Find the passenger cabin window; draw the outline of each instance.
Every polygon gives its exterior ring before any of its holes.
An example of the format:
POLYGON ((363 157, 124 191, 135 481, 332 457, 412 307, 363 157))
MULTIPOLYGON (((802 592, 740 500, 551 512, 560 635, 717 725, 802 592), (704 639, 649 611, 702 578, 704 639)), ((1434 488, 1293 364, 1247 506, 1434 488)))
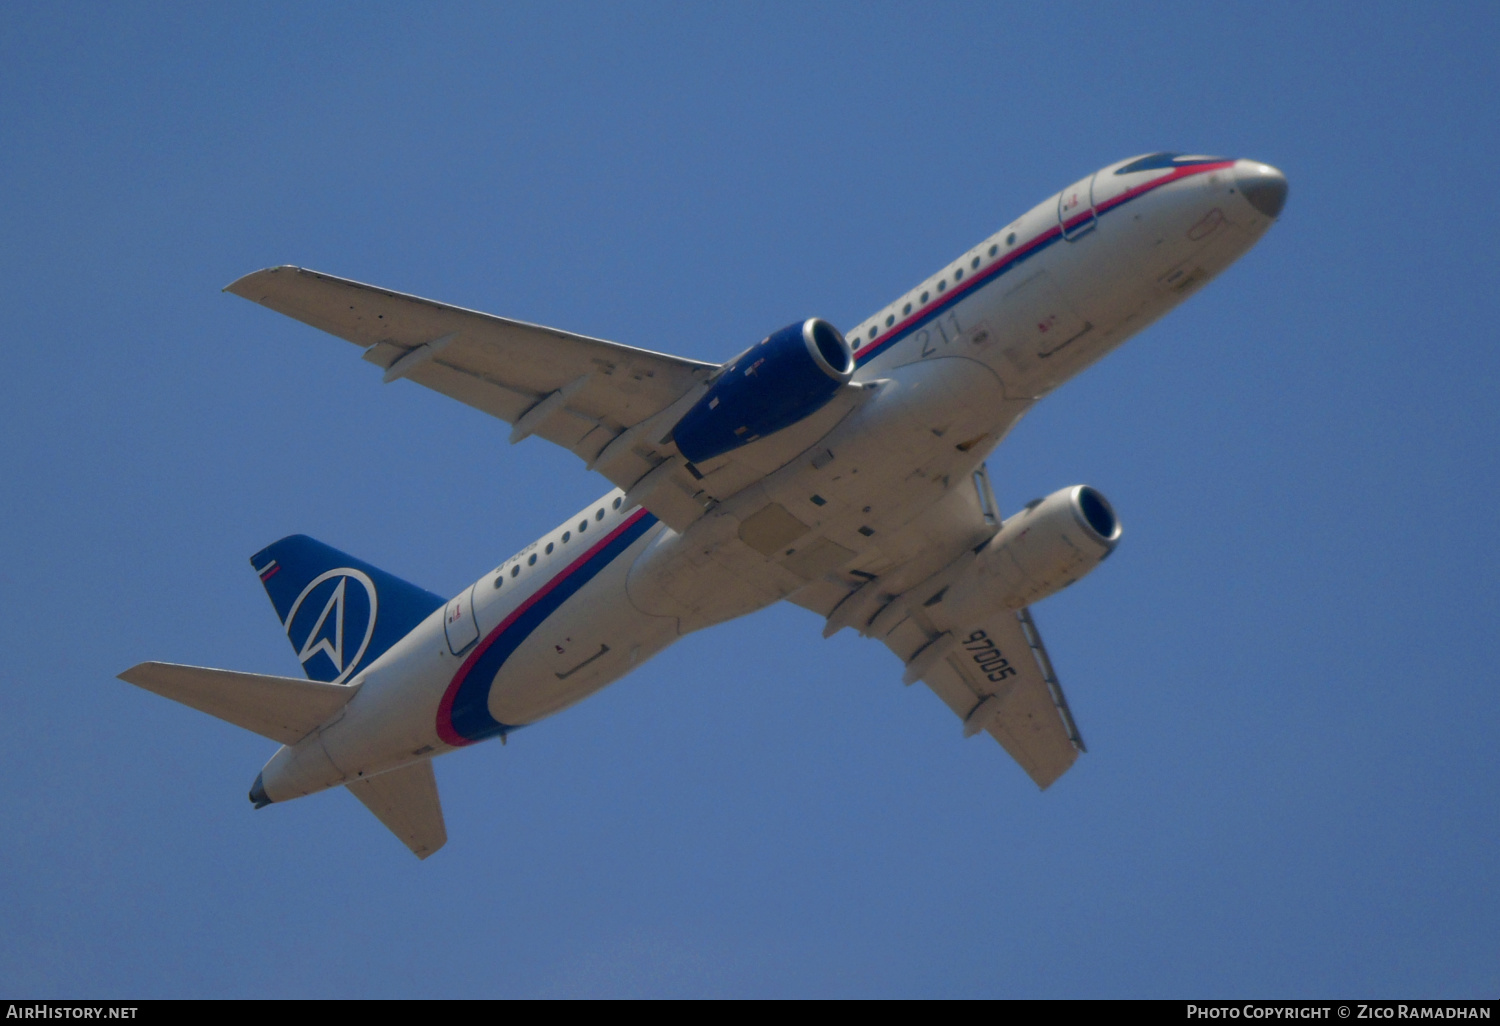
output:
POLYGON ((1016 234, 1013 232, 1007 236, 1006 243, 1007 246, 1010 246, 1014 244, 1016 240, 1016 234))
POLYGON ((980 257, 976 256, 971 260, 971 269, 977 269, 980 265, 981 261, 980 257))
POLYGON ((997 255, 998 249, 998 245, 993 244, 989 247, 988 254, 992 258, 997 255))
POLYGON ((538 558, 536 554, 532 553, 528 558, 527 563, 528 566, 534 566, 538 558))
POLYGON ((962 268, 958 268, 954 273, 955 282, 961 281, 964 275, 964 271, 962 268))
POLYGON ((550 555, 554 549, 554 543, 549 542, 546 546, 545 553, 550 555))
POLYGON ((944 279, 939 282, 937 289, 939 293, 945 292, 946 286, 946 280, 944 279))
POLYGON ((598 521, 602 521, 604 514, 604 510, 605 509, 601 508, 596 511, 595 520, 598 521))
POLYGON ((927 302, 929 297, 929 293, 924 291, 921 295, 919 301, 923 303, 927 302))
POLYGON ((894 322, 894 315, 888 315, 885 321, 886 327, 891 327, 894 322))
POLYGON ((520 571, 520 565, 518 564, 512 565, 511 572, 510 571, 512 578, 519 576, 520 571))
POLYGON ((613 500, 612 507, 617 510, 621 507, 622 497, 617 497, 613 500))
POLYGON ((868 333, 868 337, 872 340, 876 337, 877 333, 877 329, 875 326, 871 326, 868 333))
POLYGON ((565 531, 562 537, 562 542, 567 543, 570 539, 571 533, 565 531))
POLYGON ((578 526, 578 532, 581 534, 585 532, 589 523, 586 519, 581 521, 578 526))
POLYGON ((912 304, 908 302, 904 306, 902 311, 904 315, 910 314, 912 309, 912 304))
POLYGON ((500 589, 503 583, 503 573, 495 578, 492 586, 496 589, 500 589))

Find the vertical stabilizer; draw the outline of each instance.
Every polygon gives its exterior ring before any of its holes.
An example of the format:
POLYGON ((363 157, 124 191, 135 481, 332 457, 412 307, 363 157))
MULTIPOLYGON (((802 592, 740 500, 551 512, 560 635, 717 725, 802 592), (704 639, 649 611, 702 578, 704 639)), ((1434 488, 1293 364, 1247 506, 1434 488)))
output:
POLYGON ((251 564, 261 580, 306 675, 312 680, 343 684, 445 604, 444 599, 305 535, 293 535, 276 542, 251 557, 251 564))

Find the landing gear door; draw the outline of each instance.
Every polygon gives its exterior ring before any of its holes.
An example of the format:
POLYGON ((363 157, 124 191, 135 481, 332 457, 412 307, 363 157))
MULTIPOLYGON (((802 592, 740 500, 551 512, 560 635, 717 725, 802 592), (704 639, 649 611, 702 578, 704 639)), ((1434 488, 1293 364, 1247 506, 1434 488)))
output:
POLYGON ((450 650, 455 655, 461 654, 478 640, 479 632, 473 605, 473 596, 475 585, 447 603, 445 614, 445 631, 450 650))
POLYGON ((1061 192, 1058 203, 1058 219, 1064 240, 1074 241, 1095 228, 1097 223, 1092 194, 1094 176, 1090 175, 1061 192))

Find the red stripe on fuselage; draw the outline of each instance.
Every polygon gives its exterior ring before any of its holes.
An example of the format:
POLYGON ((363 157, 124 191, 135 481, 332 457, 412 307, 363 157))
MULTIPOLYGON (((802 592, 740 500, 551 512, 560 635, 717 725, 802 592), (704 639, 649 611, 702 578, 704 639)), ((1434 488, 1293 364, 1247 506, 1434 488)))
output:
POLYGON ((1235 161, 1230 160, 1206 164, 1192 165, 1176 169, 1168 174, 1131 189, 1095 208, 1095 214, 1101 214, 1156 188, 1187 177, 1232 167, 1235 161))
POLYGON ((446 689, 440 704, 436 719, 437 733, 444 743, 457 747, 468 745, 476 742, 457 733, 452 727, 452 707, 460 687, 479 658, 519 617, 595 556, 600 551, 649 512, 642 507, 627 518, 611 532, 529 596, 477 645, 465 660, 446 689))
MULTIPOLYGON (((1063 232, 1062 226, 1054 225, 1012 250, 989 267, 978 271, 969 281, 938 297, 854 352, 856 360, 863 359, 901 334, 905 330, 937 308, 987 283, 1011 265, 1063 232)), ((1154 189, 1186 177, 1231 167, 1235 161, 1224 161, 1179 168, 1128 191, 1078 216, 1066 224, 1068 231, 1092 217, 1096 217, 1154 189)))

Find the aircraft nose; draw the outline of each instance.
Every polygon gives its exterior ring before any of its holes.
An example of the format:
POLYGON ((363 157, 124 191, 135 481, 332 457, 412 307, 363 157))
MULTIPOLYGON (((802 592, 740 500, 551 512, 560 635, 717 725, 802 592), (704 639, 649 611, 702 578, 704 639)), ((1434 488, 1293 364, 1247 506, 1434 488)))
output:
POLYGON ((1288 185, 1283 172, 1269 165, 1249 160, 1239 160, 1235 167, 1235 180, 1240 191, 1247 201, 1259 212, 1272 219, 1278 217, 1284 206, 1288 191, 1288 185))

